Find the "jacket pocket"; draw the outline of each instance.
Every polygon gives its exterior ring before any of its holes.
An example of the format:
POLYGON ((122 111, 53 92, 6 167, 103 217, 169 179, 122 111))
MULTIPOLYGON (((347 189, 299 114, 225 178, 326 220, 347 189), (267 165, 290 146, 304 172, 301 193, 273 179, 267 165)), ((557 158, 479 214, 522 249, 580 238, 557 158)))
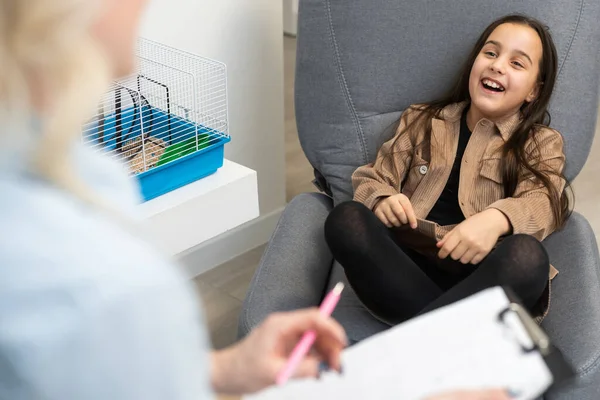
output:
POLYGON ((502 185, 503 181, 502 160, 494 158, 495 159, 483 159, 482 162, 480 173, 481 176, 498 184, 502 185))
POLYGON ((413 155, 413 156, 409 170, 405 180, 402 185, 401 192, 410 198, 416 189, 419 184, 423 179, 429 172, 429 162, 420 157, 418 154, 413 155))
POLYGON ((473 191, 473 199, 472 204, 475 212, 481 212, 493 203, 505 197, 504 194, 503 175, 502 166, 502 160, 498 158, 493 159, 483 159, 481 162, 481 167, 479 173, 479 177, 476 182, 476 186, 473 191))

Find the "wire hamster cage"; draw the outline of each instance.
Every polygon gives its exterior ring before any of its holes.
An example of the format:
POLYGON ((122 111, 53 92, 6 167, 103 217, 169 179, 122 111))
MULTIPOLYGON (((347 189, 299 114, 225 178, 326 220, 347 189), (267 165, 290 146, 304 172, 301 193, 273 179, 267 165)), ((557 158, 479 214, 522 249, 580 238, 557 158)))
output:
POLYGON ((99 104, 97 113, 83 128, 83 141, 94 147, 128 163, 132 174, 139 180, 144 200, 149 200, 214 173, 223 165, 224 145, 231 140, 228 131, 228 118, 226 66, 222 63, 182 51, 145 39, 140 39, 137 50, 138 69, 132 76, 114 82, 99 104))

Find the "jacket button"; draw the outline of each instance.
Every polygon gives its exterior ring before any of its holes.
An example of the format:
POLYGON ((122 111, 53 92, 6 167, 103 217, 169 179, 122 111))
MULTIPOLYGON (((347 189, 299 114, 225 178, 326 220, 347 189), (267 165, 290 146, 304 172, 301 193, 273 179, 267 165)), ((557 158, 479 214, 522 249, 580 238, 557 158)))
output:
POLYGON ((419 168, 419 170, 420 174, 425 175, 428 171, 428 167, 425 165, 424 165, 419 168))

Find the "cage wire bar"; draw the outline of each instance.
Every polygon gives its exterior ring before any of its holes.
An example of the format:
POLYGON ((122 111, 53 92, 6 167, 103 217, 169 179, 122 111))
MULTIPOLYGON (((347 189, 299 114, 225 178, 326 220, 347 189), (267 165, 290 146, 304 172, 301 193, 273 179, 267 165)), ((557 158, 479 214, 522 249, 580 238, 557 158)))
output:
MULTIPOLYGON (((148 172, 166 167, 181 159, 219 147, 230 140, 228 129, 227 84, 226 66, 222 63, 176 49, 145 39, 140 39, 137 48, 137 71, 130 76, 114 82, 98 104, 97 114, 83 126, 82 140, 94 148, 127 162, 132 173, 141 177, 148 172)), ((222 165, 222 158, 218 166, 210 165, 206 171, 191 172, 188 165, 186 171, 199 178, 213 172, 222 165)), ((214 164, 215 159, 213 155, 208 162, 214 164)))

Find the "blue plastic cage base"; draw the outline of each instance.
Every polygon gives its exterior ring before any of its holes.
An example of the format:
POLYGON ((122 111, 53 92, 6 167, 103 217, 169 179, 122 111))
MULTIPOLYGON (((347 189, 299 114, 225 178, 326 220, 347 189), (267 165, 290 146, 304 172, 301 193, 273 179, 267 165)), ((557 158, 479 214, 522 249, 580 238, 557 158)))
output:
POLYGON ((200 150, 189 155, 143 173, 136 176, 140 183, 143 199, 147 201, 215 173, 223 165, 224 155, 224 144, 230 140, 224 137, 207 148, 200 150))
POLYGON ((151 107, 145 107, 141 109, 127 108, 120 113, 121 136, 117 135, 117 119, 114 113, 104 117, 101 125, 97 120, 91 128, 86 129, 85 140, 104 146, 107 151, 117 151, 117 145, 124 143, 139 137, 142 130, 140 120, 144 121, 145 125, 143 130, 146 135, 163 140, 167 146, 174 145, 203 134, 210 136, 209 145, 192 153, 169 162, 165 164, 135 175, 140 185, 144 201, 150 200, 210 175, 214 173, 223 166, 224 154, 224 145, 229 142, 230 138, 222 133, 182 118, 151 107))

